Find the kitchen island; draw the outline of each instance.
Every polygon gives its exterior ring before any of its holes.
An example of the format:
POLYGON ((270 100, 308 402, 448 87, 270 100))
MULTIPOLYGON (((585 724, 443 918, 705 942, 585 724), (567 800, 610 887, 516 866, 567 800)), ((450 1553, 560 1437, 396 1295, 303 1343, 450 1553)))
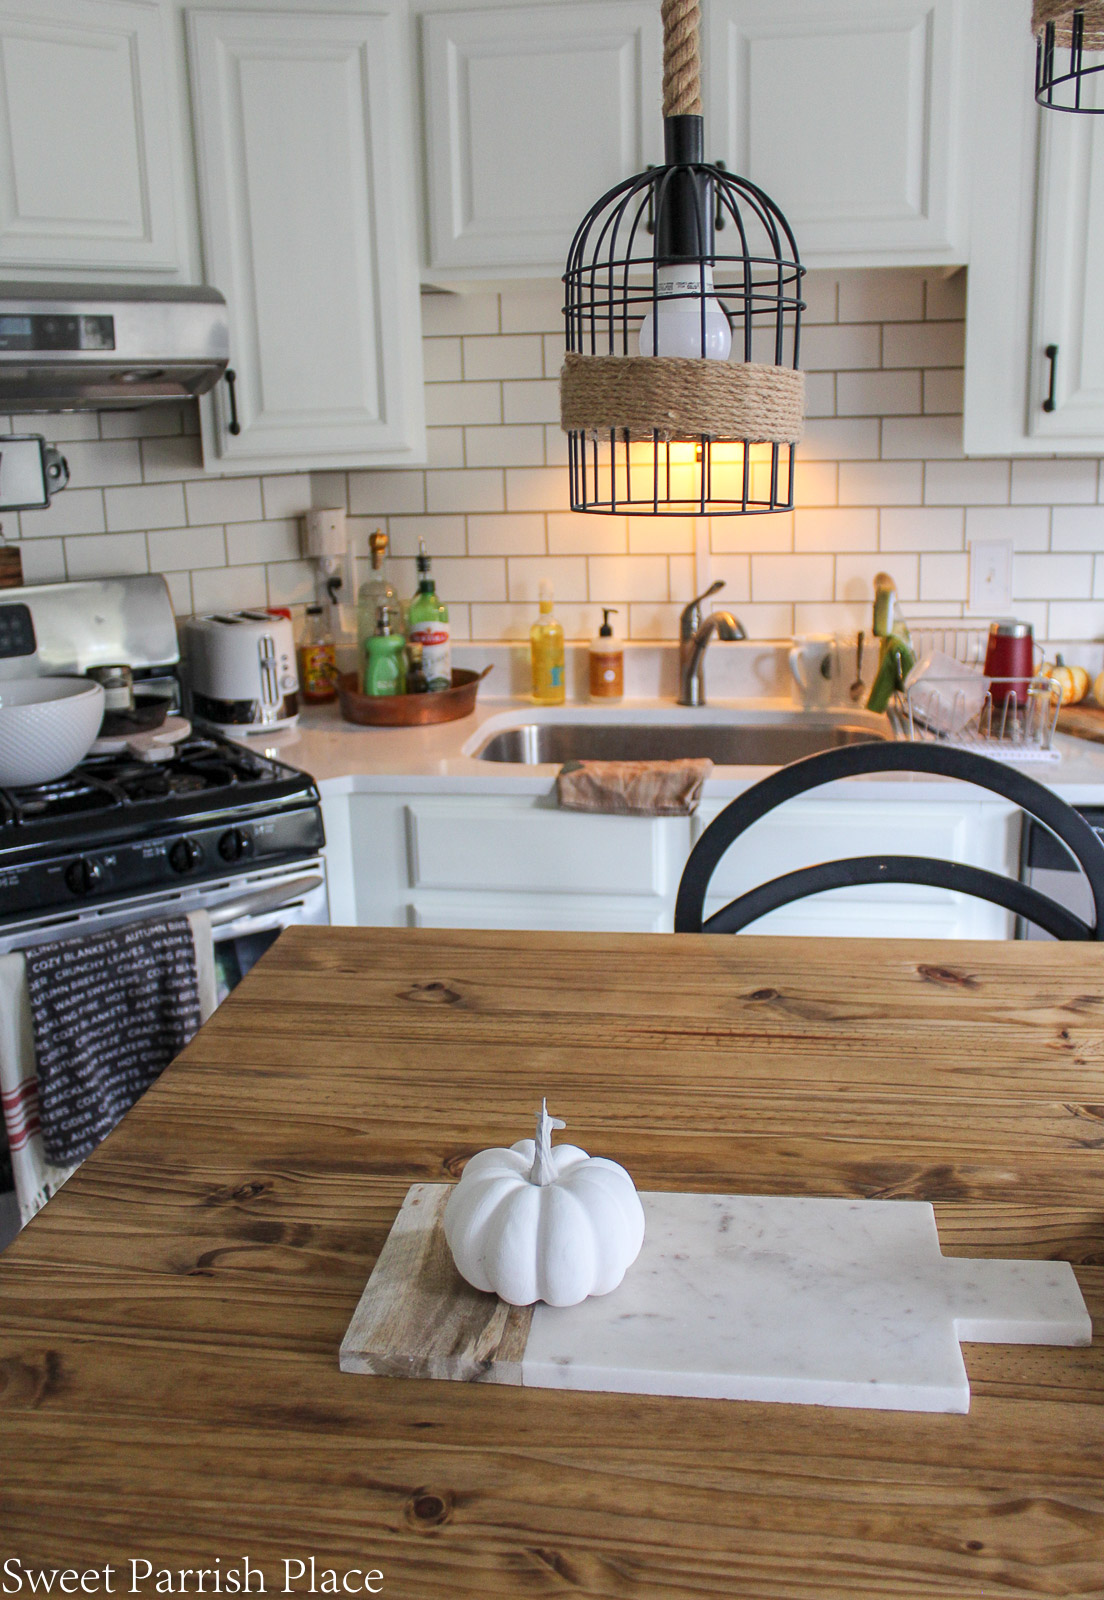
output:
POLYGON ((356 1591, 424 1600, 558 1595, 847 1600, 856 1595, 993 1600, 1025 1594, 1097 1594, 1104 1565, 1104 1350, 966 1345, 973 1404, 967 1417, 589 1394, 343 1376, 336 1365, 342 1334, 409 1184, 453 1180, 475 1150, 525 1135, 542 1094, 584 1147, 624 1162, 642 1189, 932 1200, 945 1254, 1069 1259, 1096 1323, 1104 1312, 1104 1169, 1100 1151, 1104 973, 1097 947, 895 941, 878 949, 845 941, 302 928, 288 930, 175 1063, 0 1261, 0 1556, 30 1569, 152 1568, 136 1592, 153 1594, 158 1569, 263 1569, 269 1591, 310 1593, 310 1572, 360 1573, 356 1591))

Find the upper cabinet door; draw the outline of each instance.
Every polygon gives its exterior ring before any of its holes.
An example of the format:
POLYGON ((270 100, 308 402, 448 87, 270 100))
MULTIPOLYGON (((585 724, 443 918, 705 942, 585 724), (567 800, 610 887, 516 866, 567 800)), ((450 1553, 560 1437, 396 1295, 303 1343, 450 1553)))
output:
POLYGON ((607 189, 662 158, 661 94, 662 34, 657 0, 594 0, 590 3, 434 13, 423 18, 431 269, 500 269, 514 267, 562 270, 574 232, 586 211, 607 189))
MULTIPOLYGON (((1029 389, 1029 430, 1036 439, 1079 442, 1094 454, 1104 440, 1104 318, 1101 314, 1101 287, 1104 282, 1104 129, 1096 116, 1042 113, 1034 291, 1034 328, 1029 389), (1044 409, 1053 389, 1053 409, 1044 409)), ((1088 91, 1104 100, 1092 78, 1088 91)))
POLYGON ((424 452, 420 332, 408 114, 396 20, 390 13, 324 14, 222 9, 187 13, 201 216, 207 280, 228 299, 238 432, 232 432, 231 391, 224 383, 202 413, 207 469, 228 472, 263 468, 278 459, 284 468, 409 463, 424 452))
POLYGON ((49 275, 90 269, 124 273, 174 271, 178 265, 174 203, 175 185, 169 138, 168 88, 163 49, 162 14, 156 0, 0 0, 0 268, 49 275))
POLYGON ((965 23, 965 0, 709 0, 705 14, 707 153, 763 188, 780 207, 794 231, 803 262, 826 266, 919 264, 966 261, 959 180, 965 157, 959 130, 959 82, 965 23))

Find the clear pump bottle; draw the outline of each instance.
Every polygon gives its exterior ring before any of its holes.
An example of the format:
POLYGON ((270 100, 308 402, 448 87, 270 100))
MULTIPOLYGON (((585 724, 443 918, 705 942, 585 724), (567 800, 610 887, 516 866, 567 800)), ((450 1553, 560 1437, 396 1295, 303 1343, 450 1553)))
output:
POLYGON ((553 615, 552 584, 543 579, 540 586, 539 618, 530 629, 532 684, 532 698, 537 705, 557 705, 565 702, 565 665, 563 628, 553 615))

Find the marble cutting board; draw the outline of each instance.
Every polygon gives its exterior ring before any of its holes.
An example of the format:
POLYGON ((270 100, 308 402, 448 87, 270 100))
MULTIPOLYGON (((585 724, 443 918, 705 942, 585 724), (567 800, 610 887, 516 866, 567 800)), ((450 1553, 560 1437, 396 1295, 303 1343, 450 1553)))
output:
POLYGON ((415 1184, 409 1191, 341 1343, 340 1367, 348 1372, 558 1388, 924 1411, 967 1412, 971 1396, 959 1341, 1088 1345, 1092 1325, 1069 1263, 942 1257, 932 1206, 915 1202, 643 1192, 647 1231, 642 1253, 617 1291, 570 1308, 514 1308, 467 1285, 456 1273, 440 1223, 452 1185, 415 1184))

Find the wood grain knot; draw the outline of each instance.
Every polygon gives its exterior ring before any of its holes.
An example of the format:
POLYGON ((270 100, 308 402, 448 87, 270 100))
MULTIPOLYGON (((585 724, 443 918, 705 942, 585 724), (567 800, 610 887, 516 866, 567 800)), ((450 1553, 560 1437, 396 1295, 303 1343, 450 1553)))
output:
POLYGON ((780 992, 772 988, 763 988, 751 992, 744 997, 748 1000, 755 1002, 769 1002, 781 998, 780 992))
POLYGON ((36 1408, 62 1388, 62 1364, 59 1352, 46 1350, 40 1363, 13 1357, 0 1362, 0 1393, 6 1407, 23 1410, 36 1408))
POLYGON ((408 1500, 406 1509, 408 1521, 417 1528, 424 1529, 441 1526, 451 1520, 453 1507, 451 1494, 442 1495, 426 1490, 419 1490, 408 1500))
POLYGON ((415 984, 408 990, 399 992, 397 998, 420 1003, 434 1005, 454 1005, 460 1003, 462 999, 461 994, 447 984, 440 981, 432 981, 424 984, 415 984))
POLYGON ((922 980, 946 987, 959 987, 971 990, 978 990, 981 986, 976 976, 947 967, 922 964, 916 969, 922 980))

